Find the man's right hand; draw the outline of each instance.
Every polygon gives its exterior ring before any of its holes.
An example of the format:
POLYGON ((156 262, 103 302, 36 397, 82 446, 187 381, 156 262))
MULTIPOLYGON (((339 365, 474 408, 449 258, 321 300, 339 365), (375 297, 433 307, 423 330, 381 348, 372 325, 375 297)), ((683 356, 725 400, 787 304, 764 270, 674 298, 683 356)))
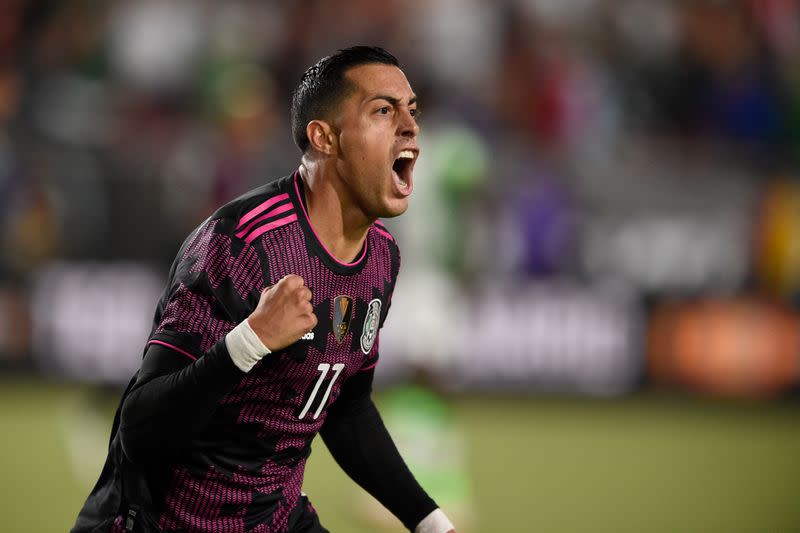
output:
POLYGON ((282 278, 275 284, 264 289, 261 294, 259 302, 256 308, 246 320, 264 345, 271 351, 278 351, 292 344, 298 340, 306 333, 314 328, 318 321, 313 312, 313 307, 311 302, 312 294, 300 276, 291 274, 282 278))

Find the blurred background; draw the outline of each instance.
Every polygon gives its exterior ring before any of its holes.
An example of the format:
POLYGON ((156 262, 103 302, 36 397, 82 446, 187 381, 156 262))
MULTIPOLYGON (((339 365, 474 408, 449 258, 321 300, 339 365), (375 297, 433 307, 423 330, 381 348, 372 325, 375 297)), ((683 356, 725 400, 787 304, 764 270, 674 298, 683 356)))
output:
MULTIPOLYGON (((800 3, 793 0, 395 0, 233 1, 187 0, 46 1, 4 0, 0 4, 0 465, 0 514, 3 532, 67 531, 99 473, 121 388, 137 368, 169 265, 185 236, 217 207, 243 192, 294 171, 300 159, 287 124, 290 93, 305 68, 336 49, 355 44, 380 44, 399 58, 421 101, 422 148, 411 206, 405 216, 389 222, 404 255, 390 318, 382 332, 378 398, 398 444, 425 486, 465 532, 800 531, 800 131, 800 3)), ((309 465, 305 487, 329 528, 337 533, 399 530, 340 472, 319 443, 309 465)))

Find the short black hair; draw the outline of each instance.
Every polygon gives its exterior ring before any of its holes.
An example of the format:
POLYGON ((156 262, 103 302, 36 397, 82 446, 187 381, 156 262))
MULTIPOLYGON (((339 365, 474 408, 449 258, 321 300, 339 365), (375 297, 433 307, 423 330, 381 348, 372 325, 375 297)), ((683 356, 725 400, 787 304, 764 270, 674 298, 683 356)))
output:
POLYGON ((368 46, 355 46, 339 50, 334 54, 323 58, 306 70, 292 95, 291 114, 291 124, 294 141, 304 154, 311 144, 306 134, 306 126, 312 120, 329 117, 331 112, 351 89, 351 83, 343 77, 350 68, 375 63, 391 65, 399 67, 399 62, 393 55, 380 47, 368 46))

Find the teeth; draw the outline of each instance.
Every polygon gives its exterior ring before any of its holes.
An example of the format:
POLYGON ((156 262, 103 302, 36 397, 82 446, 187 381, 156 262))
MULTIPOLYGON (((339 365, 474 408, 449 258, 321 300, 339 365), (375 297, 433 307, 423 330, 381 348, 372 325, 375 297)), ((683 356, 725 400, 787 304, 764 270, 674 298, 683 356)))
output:
POLYGON ((404 150, 403 152, 402 150, 398 156, 398 159, 412 159, 414 158, 414 154, 412 151, 408 150, 404 150))

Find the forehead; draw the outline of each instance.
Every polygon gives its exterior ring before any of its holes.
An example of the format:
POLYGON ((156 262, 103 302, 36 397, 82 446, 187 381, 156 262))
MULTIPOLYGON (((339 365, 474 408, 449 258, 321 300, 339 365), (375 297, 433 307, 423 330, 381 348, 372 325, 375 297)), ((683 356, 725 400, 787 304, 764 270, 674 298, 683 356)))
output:
POLYGON ((365 101, 377 95, 389 96, 402 101, 407 100, 415 95, 404 73, 397 66, 382 64, 368 64, 358 66, 348 70, 345 76, 353 85, 353 97, 358 100, 365 101))

